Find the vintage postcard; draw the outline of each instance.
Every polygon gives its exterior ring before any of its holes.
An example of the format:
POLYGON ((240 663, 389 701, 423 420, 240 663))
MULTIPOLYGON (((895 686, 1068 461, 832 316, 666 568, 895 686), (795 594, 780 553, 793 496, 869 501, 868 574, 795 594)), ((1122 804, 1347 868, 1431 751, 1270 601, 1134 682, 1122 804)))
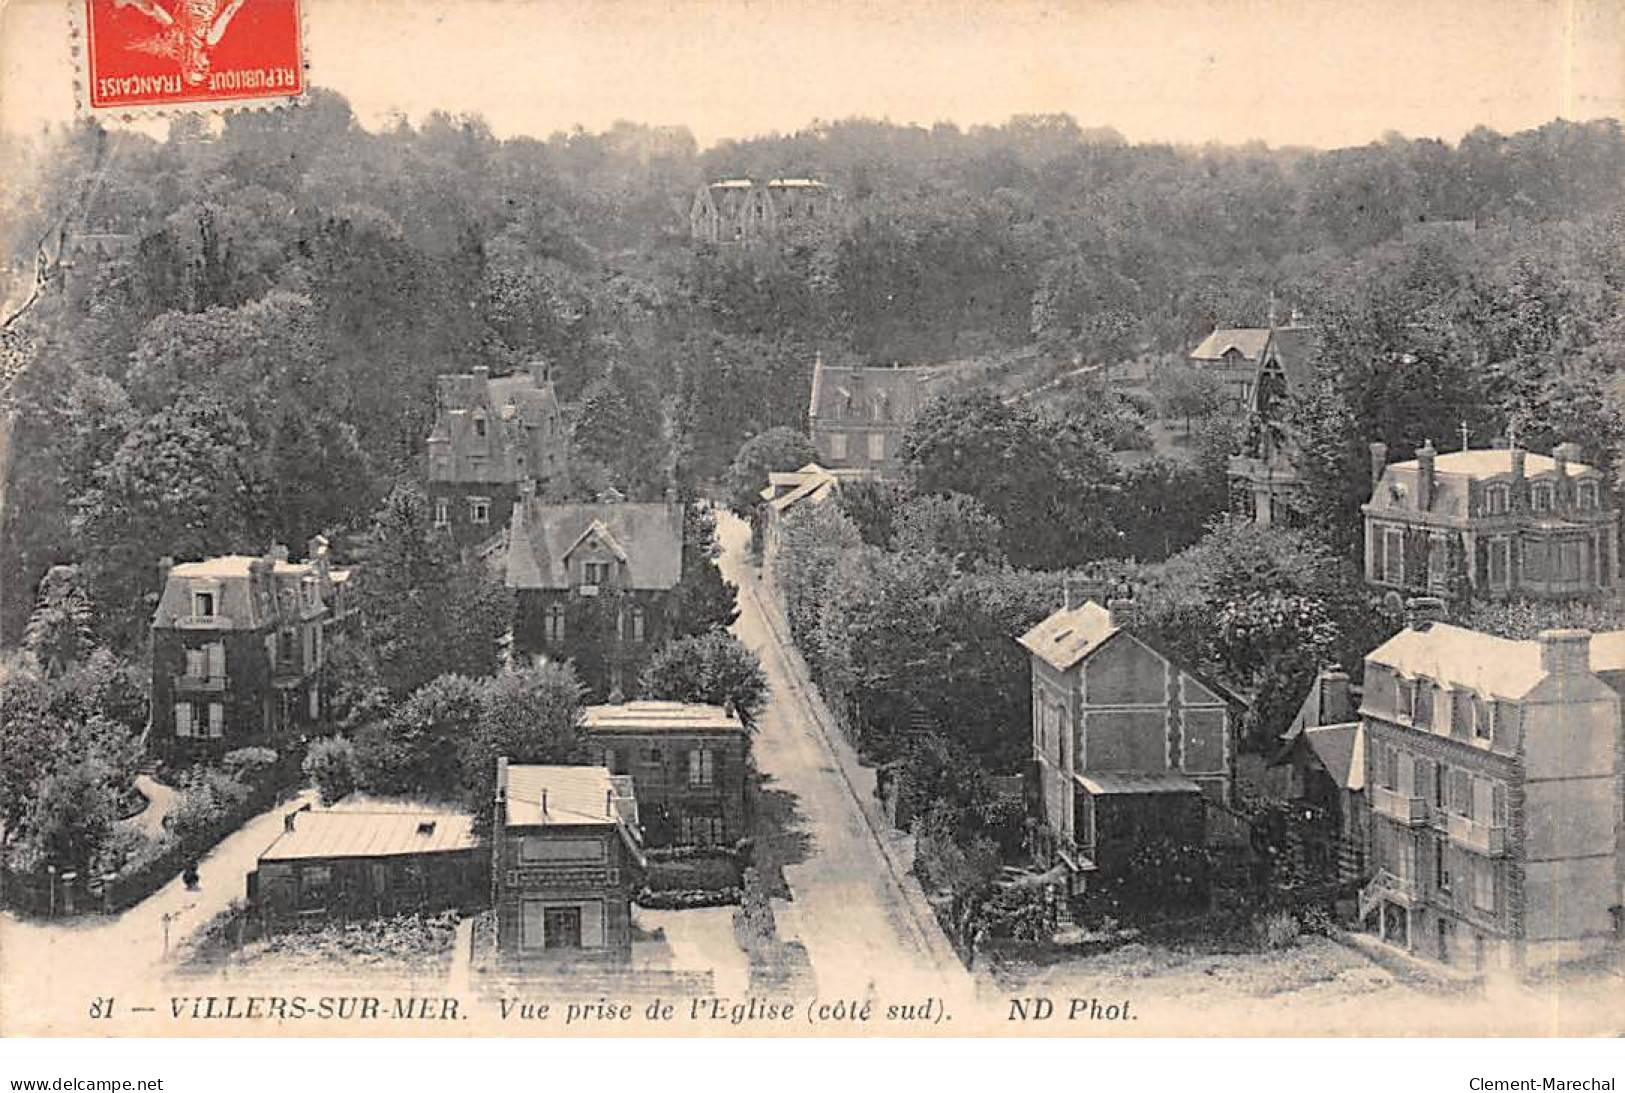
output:
POLYGON ((105 1037, 836 1037, 1619 1036, 1625 1029, 1625 585, 1619 557, 1625 387, 1625 11, 1611 0, 853 2, 756 0, 12 0, 0 18, 0 1034, 105 1037))

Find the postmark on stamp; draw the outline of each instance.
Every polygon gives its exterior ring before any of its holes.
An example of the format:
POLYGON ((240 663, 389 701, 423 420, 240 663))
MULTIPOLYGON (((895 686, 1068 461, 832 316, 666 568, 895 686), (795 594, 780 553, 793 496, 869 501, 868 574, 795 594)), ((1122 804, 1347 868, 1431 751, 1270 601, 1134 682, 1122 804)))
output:
POLYGON ((83 74, 82 103, 93 113, 115 113, 172 108, 271 105, 296 99, 306 91, 299 0, 84 0, 83 74))

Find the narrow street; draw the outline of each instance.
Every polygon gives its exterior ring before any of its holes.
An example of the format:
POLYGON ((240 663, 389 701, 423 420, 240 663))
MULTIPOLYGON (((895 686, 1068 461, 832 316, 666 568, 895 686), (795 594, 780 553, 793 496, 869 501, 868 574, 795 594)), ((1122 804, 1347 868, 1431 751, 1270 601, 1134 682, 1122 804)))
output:
POLYGON ((865 992, 906 1001, 910 995, 958 998, 968 995, 971 982, 938 927, 915 879, 905 872, 912 857, 907 836, 890 830, 866 802, 872 800, 873 772, 859 767, 812 687, 772 605, 766 579, 746 558, 750 530, 742 520, 719 510, 718 533, 724 549, 721 566, 726 577, 740 585, 740 617, 733 628, 742 641, 759 654, 773 694, 753 742, 757 764, 765 776, 764 796, 787 794, 797 830, 806 838, 805 850, 784 871, 792 899, 779 913, 782 936, 801 940, 807 948, 821 997, 862 996, 865 992))

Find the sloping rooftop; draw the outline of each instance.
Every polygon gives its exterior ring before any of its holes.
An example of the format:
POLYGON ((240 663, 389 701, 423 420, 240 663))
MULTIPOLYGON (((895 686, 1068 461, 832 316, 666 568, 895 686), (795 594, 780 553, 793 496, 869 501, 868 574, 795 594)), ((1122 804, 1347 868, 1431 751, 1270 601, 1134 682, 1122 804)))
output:
POLYGON ((710 705, 661 701, 635 701, 617 705, 599 705, 587 707, 583 712, 583 727, 589 732, 721 732, 742 733, 746 731, 742 723, 722 707, 710 705))
POLYGON ((880 367, 825 364, 821 357, 816 360, 809 404, 809 417, 836 419, 858 415, 868 417, 876 399, 884 399, 888 421, 909 422, 934 395, 940 381, 950 378, 962 369, 963 365, 949 364, 880 367))
POLYGON ((456 813, 383 811, 370 812, 346 810, 342 811, 303 811, 294 814, 294 830, 284 832, 260 857, 261 862, 341 858, 367 858, 467 851, 480 846, 472 831, 472 817, 456 813))
POLYGON ((680 581, 682 562, 682 510, 676 503, 602 502, 566 504, 544 504, 533 499, 516 508, 506 562, 506 584, 519 589, 566 589, 570 584, 565 562, 572 549, 599 524, 625 555, 624 586, 638 590, 669 590, 680 581))
POLYGON ((1246 360, 1257 361, 1268 343, 1271 332, 1270 328, 1229 328, 1219 327, 1212 332, 1190 352, 1189 359, 1203 361, 1220 361, 1229 350, 1234 349, 1246 360))
MULTIPOLYGON (((1512 451, 1504 448, 1486 448, 1442 453, 1435 456, 1434 493, 1428 512, 1465 518, 1469 511, 1470 482, 1512 475, 1512 451)), ((1370 505, 1376 511, 1415 510, 1421 472, 1419 460, 1413 459, 1388 464, 1371 496, 1370 505)), ((1556 474, 1557 463, 1551 456, 1525 451, 1525 477, 1530 479, 1556 474)), ((1572 477, 1596 473, 1592 465, 1570 461, 1566 472, 1572 477)))
POLYGON ((1273 332, 1274 357, 1280 362, 1288 393, 1297 393, 1308 389, 1315 383, 1316 375, 1314 364, 1315 333, 1312 327, 1294 325, 1275 328, 1273 332))
POLYGON ((586 766, 509 765, 506 798, 507 823, 511 825, 617 825, 621 820, 616 801, 626 796, 625 784, 618 784, 608 768, 586 766))
POLYGON ((1040 622, 1017 640, 1029 651, 1058 670, 1066 671, 1092 653, 1119 631, 1112 623, 1109 611, 1091 600, 1077 607, 1059 610, 1040 622))
POLYGON ((1333 725, 1307 727, 1303 733, 1303 742, 1314 753, 1328 773, 1340 787, 1350 790, 1362 790, 1364 786, 1364 748, 1365 736, 1362 723, 1352 722, 1333 725))
POLYGON ((1433 623, 1424 630, 1404 629, 1368 655, 1365 662, 1389 667, 1407 676, 1422 677, 1472 690, 1489 697, 1516 699, 1522 697, 1545 677, 1538 641, 1516 641, 1443 623, 1433 623))

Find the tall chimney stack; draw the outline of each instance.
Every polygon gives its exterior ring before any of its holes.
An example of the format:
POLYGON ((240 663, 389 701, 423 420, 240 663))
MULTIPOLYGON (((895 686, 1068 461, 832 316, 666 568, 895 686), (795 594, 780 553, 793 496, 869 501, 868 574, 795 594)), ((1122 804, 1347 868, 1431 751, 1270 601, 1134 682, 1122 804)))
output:
POLYGON ((1437 450, 1429 438, 1416 452, 1418 467, 1418 510, 1430 511, 1436 488, 1436 464, 1437 450))
POLYGON ((1537 639, 1540 646, 1542 668, 1550 675, 1565 676, 1588 673, 1590 669, 1590 656, 1591 632, 1586 630, 1562 629, 1541 631, 1537 639))
POLYGON ((1410 630, 1425 631, 1435 622, 1443 622, 1446 618, 1446 605, 1442 598, 1429 596, 1407 598, 1404 605, 1406 625, 1410 630))
POLYGON ((1371 473, 1371 485, 1374 490, 1380 482, 1387 464, 1388 447, 1384 442, 1376 441, 1369 444, 1371 473))

